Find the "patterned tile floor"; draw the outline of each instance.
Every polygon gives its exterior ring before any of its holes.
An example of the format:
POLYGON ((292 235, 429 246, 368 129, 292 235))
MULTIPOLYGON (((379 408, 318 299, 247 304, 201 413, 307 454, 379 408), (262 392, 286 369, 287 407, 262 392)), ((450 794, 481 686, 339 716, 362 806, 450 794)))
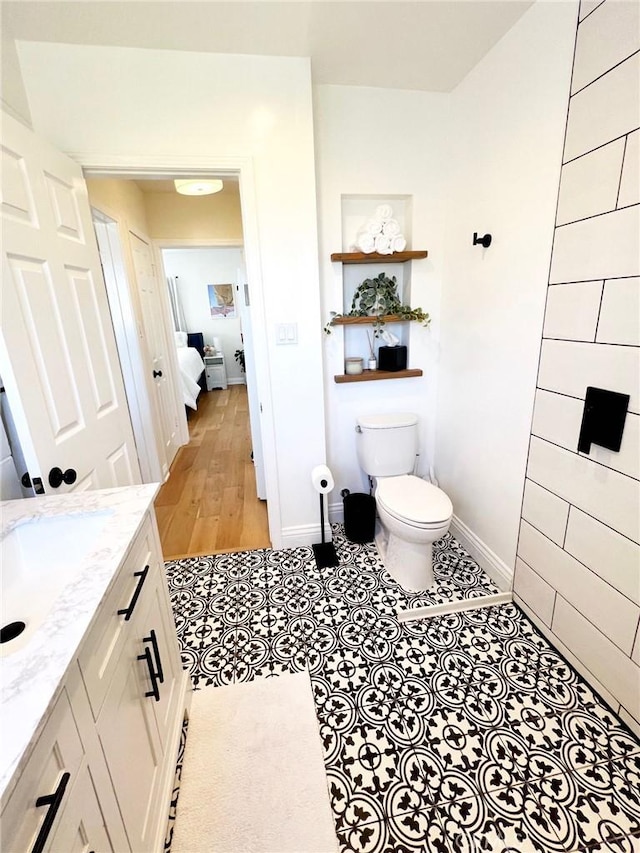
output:
POLYGON ((396 610, 499 591, 449 534, 434 546, 435 589, 428 597, 405 593, 383 569, 374 546, 349 543, 336 525, 333 536, 340 562, 339 568, 318 570, 311 549, 264 550, 182 560, 166 564, 183 661, 196 689, 308 669, 312 682, 331 802, 341 851, 369 853, 405 853, 428 850, 437 853, 541 853, 577 851, 632 853, 640 850, 640 744, 513 604, 399 624, 396 610))

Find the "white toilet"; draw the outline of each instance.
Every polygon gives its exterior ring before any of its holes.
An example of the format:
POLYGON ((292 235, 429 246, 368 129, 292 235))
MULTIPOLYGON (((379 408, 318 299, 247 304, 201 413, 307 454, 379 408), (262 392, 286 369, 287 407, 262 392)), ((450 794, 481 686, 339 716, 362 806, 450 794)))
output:
POLYGON ((432 544, 447 532, 452 518, 453 508, 449 497, 439 488, 412 474, 418 451, 418 416, 410 413, 392 413, 358 417, 356 429, 356 448, 360 466, 374 481, 376 503, 379 519, 376 535, 376 544, 388 572, 407 591, 425 590, 433 585, 432 544))

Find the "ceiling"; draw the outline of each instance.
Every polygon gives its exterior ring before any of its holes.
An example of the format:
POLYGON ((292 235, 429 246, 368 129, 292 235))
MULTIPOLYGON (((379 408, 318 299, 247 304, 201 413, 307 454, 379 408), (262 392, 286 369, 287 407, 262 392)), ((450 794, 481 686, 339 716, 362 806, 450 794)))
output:
POLYGON ((310 2, 257 0, 155 2, 151 0, 82 0, 78 2, 27 0, 1 0, 4 35, 23 40, 224 53, 311 57, 313 83, 408 89, 442 92, 451 91, 527 10, 535 0, 385 0, 314 0, 310 2))

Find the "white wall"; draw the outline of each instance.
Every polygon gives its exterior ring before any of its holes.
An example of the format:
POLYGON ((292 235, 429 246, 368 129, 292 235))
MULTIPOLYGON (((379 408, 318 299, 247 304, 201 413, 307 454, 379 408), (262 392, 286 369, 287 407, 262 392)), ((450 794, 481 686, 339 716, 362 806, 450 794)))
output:
POLYGON ((270 522, 275 510, 274 489, 279 489, 280 525, 271 531, 274 544, 314 541, 319 531, 317 497, 310 484, 310 470, 325 459, 320 310, 317 259, 317 234, 310 65, 309 59, 201 54, 184 52, 20 42, 19 54, 35 130, 84 164, 96 161, 102 152, 108 160, 133 165, 184 158, 186 166, 201 159, 251 157, 256 185, 240 187, 251 198, 242 198, 243 218, 249 207, 256 210, 259 244, 252 255, 253 232, 244 234, 248 276, 253 286, 261 289, 265 308, 263 322, 256 322, 257 372, 262 390, 269 376, 271 395, 262 392, 263 434, 276 450, 266 458, 270 522), (276 323, 297 323, 298 346, 276 346, 276 323))
MULTIPOLYGON (((429 258, 411 262, 411 304, 432 314, 432 326, 426 330, 416 323, 410 324, 409 366, 423 368, 423 377, 341 385, 334 383, 333 375, 344 373, 345 337, 350 331, 335 327, 324 343, 328 457, 337 486, 331 497, 332 518, 341 517, 340 490, 345 487, 355 492, 369 487, 357 464, 354 427, 357 415, 366 411, 417 411, 421 420, 421 473, 425 472, 433 458, 437 377, 437 344, 440 322, 440 293, 444 260, 443 210, 446 197, 446 151, 449 133, 448 95, 355 87, 320 86, 314 88, 314 103, 320 234, 320 257, 323 321, 327 321, 331 311, 343 312, 343 265, 329 261, 331 253, 349 250, 343 243, 341 200, 342 195, 371 196, 370 213, 384 196, 410 196, 409 249, 428 249, 429 258)), ((348 274, 359 274, 361 281, 380 270, 365 265, 344 268, 348 274)), ((398 275, 399 269, 393 265, 381 266, 388 275, 398 275)), ((352 352, 347 341, 347 355, 367 355, 366 350, 352 352)))
POLYGON ((640 10, 638 4, 607 1, 582 17, 578 29, 554 244, 548 290, 514 586, 516 599, 630 726, 640 733, 640 358, 640 186, 638 180, 640 10), (587 385, 631 395, 620 452, 593 445, 587 455, 577 451, 587 385))
POLYGON ((204 332, 204 344, 213 345, 214 336, 219 339, 225 358, 227 376, 229 383, 244 383, 245 379, 234 354, 242 345, 239 311, 236 307, 236 316, 216 320, 210 315, 207 284, 235 284, 238 278, 238 271, 244 267, 243 251, 239 248, 185 248, 181 249, 163 249, 162 254, 165 271, 168 276, 176 276, 187 328, 191 332, 204 332))
POLYGON ((447 185, 447 227, 445 287, 443 291, 436 457, 436 474, 454 505, 454 533, 467 532, 478 551, 508 577, 513 571, 536 371, 553 229, 577 7, 575 3, 536 3, 451 94, 450 164, 447 185), (493 243, 489 249, 471 245, 474 232, 493 234, 493 243))

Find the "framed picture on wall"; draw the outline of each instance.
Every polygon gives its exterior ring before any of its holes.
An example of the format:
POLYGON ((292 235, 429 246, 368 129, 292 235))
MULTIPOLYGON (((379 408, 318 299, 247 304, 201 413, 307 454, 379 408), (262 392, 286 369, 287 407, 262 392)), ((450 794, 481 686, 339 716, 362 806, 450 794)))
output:
POLYGON ((233 288, 233 284, 207 284, 211 318, 219 318, 236 317, 235 310, 233 288))

